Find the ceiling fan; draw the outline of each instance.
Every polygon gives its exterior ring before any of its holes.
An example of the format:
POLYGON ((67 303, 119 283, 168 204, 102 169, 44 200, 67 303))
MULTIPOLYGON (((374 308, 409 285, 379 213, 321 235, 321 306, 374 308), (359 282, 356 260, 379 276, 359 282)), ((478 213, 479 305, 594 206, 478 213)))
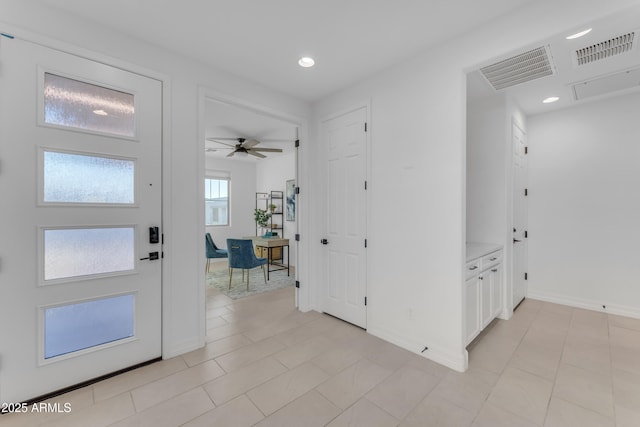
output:
POLYGON ((281 152, 284 150, 277 148, 256 148, 256 145, 260 144, 260 141, 253 139, 240 138, 206 138, 210 141, 225 145, 225 149, 233 150, 225 157, 232 157, 234 154, 245 155, 249 154, 261 158, 267 157, 260 152, 281 152), (237 141, 237 144, 231 144, 223 141, 237 141))

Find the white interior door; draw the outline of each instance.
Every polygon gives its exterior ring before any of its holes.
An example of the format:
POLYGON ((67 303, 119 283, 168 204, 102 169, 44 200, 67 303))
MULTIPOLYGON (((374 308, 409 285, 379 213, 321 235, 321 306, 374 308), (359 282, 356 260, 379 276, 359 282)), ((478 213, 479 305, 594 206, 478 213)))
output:
POLYGON ((528 164, 526 150, 526 135, 515 122, 512 127, 513 159, 513 177, 514 181, 513 192, 513 236, 512 240, 513 244, 513 273, 512 308, 515 308, 526 296, 527 253, 528 246, 527 237, 527 222, 528 213, 527 202, 528 192, 527 188, 528 164))
POLYGON ((0 192, 2 199, 0 226, 0 353, 1 402, 15 402, 32 398, 161 356, 161 260, 143 260, 151 252, 162 253, 161 244, 150 242, 150 227, 161 227, 161 82, 146 77, 24 41, 1 37, 0 42, 0 192))
POLYGON ((366 231, 366 192, 365 188, 366 172, 366 109, 362 108, 324 122, 323 127, 323 143, 325 147, 327 174, 326 235, 326 278, 323 293, 323 311, 361 327, 366 327, 366 251, 365 247, 366 231))

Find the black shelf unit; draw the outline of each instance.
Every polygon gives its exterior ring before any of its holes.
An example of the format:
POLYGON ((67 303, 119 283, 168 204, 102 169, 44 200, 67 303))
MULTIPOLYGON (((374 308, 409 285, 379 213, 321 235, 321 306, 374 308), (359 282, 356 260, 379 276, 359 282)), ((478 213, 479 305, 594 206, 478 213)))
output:
POLYGON ((269 213, 271 214, 269 231, 277 233, 278 237, 283 237, 284 235, 283 207, 284 207, 284 191, 271 191, 269 199, 269 213), (275 205, 275 209, 271 210, 271 205, 275 205))
POLYGON ((270 193, 256 192, 256 201, 255 208, 264 210, 270 214, 270 220, 267 227, 261 227, 256 222, 256 237, 265 234, 260 231, 265 228, 268 232, 277 233, 277 237, 284 237, 284 209, 284 191, 270 191, 270 193), (276 207, 273 211, 270 205, 275 205, 276 207))

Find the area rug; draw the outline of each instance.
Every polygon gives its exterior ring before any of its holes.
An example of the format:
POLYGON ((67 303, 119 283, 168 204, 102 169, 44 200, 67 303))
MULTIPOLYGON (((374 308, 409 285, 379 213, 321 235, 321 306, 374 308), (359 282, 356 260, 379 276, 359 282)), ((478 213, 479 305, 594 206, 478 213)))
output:
POLYGON ((246 279, 246 271, 244 281, 241 269, 234 269, 230 291, 229 289, 229 274, 227 269, 219 270, 207 273, 207 285, 215 288, 232 299, 237 299, 261 293, 292 286, 296 283, 292 270, 287 277, 287 270, 273 271, 269 273, 269 279, 265 286, 263 273, 261 268, 255 268, 249 271, 249 289, 247 292, 246 279))

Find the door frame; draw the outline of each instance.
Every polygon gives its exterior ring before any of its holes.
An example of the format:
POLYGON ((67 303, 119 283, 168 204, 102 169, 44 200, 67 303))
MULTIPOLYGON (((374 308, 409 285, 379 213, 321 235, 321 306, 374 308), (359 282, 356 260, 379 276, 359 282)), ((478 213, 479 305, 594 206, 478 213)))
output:
MULTIPOLYGON (((343 108, 333 110, 332 112, 324 115, 317 120, 317 133, 316 156, 322 159, 322 172, 318 176, 326 176, 326 167, 325 151, 322 139, 322 127, 325 122, 363 108, 365 109, 365 117, 367 128, 365 135, 365 178, 368 188, 365 194, 365 213, 372 212, 373 205, 371 188, 372 182, 372 132, 371 97, 343 108)), ((323 294, 326 284, 327 260, 326 251, 322 251, 322 245, 315 245, 311 255, 316 259, 322 259, 316 274, 313 299, 316 311, 323 312, 324 307, 323 294)), ((317 201, 313 209, 320 210, 324 216, 323 208, 327 205, 327 181, 323 180, 316 187, 322 195, 321 201, 317 201)), ((365 253, 365 293, 368 298, 370 270, 369 255, 368 249, 365 253)), ((371 228, 371 215, 365 214, 365 233, 368 237, 368 232, 371 228)), ((316 228, 318 235, 324 237, 326 232, 324 222, 320 228, 316 228)), ((366 314, 366 323, 368 326, 369 312, 369 305, 365 306, 366 314)))
MULTIPOLYGON (((171 190, 171 157, 164 154, 171 152, 171 92, 171 80, 168 75, 124 60, 32 32, 0 21, 0 28, 1 32, 40 46, 72 55, 91 61, 100 63, 161 82, 162 97, 161 154, 161 179, 162 183, 161 200, 161 228, 166 236, 171 234, 170 225, 172 221, 171 208, 172 203, 171 190)), ((167 279, 171 277, 171 265, 166 258, 161 264, 161 293, 162 297, 161 310, 161 357, 166 358, 171 352, 170 326, 172 323, 170 299, 163 297, 171 294, 172 282, 167 279)))
MULTIPOLYGON (((198 86, 198 105, 197 128, 198 141, 197 146, 198 153, 203 153, 205 149, 205 115, 207 99, 280 120, 290 124, 298 129, 297 134, 300 144, 295 153, 296 186, 301 188, 300 194, 296 194, 296 233, 305 234, 300 230, 306 230, 310 225, 306 223, 308 201, 304 196, 304 189, 308 175, 300 166, 307 164, 305 157, 308 151, 305 147, 309 143, 308 130, 308 120, 303 117, 265 106, 251 100, 226 94, 205 86, 198 86)), ((199 323, 198 328, 198 334, 200 347, 206 344, 206 277, 204 269, 198 267, 198 295, 197 306, 199 323)), ((311 265, 305 239, 301 238, 299 242, 294 243, 296 261, 295 280, 301 283, 309 283, 307 265, 311 265)), ((295 304, 298 309, 303 312, 311 310, 309 287, 302 286, 295 289, 295 304)), ((204 194, 205 164, 205 155, 201 154, 197 158, 198 194, 204 194)), ((197 236, 205 236, 205 202, 203 197, 198 200, 197 222, 201 231, 197 236)), ((205 260, 205 246, 199 238, 196 243, 199 259, 205 260)))

